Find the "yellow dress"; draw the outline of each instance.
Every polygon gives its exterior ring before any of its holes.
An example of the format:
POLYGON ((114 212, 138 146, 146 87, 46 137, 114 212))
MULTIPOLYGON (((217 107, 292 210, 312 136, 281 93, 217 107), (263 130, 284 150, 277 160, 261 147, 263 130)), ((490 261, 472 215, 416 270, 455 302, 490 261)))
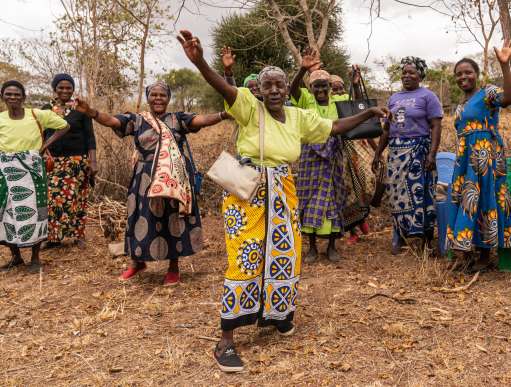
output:
MULTIPOLYGON (((225 237, 228 259, 228 267, 225 276, 221 316, 222 330, 231 330, 241 326, 255 323, 259 319, 259 325, 275 325, 282 321, 292 321, 296 306, 297 288, 301 266, 301 236, 298 212, 298 203, 294 181, 288 164, 299 158, 301 142, 326 142, 333 126, 331 120, 321 118, 317 113, 285 106, 286 123, 276 121, 265 108, 265 159, 263 163, 267 181, 261 184, 254 199, 250 202, 242 200, 231 194, 225 193, 222 209, 224 217, 225 237)), ((243 157, 251 158, 255 165, 259 164, 259 134, 258 101, 246 88, 239 88, 236 102, 226 110, 237 122, 240 127, 236 150, 243 157)))

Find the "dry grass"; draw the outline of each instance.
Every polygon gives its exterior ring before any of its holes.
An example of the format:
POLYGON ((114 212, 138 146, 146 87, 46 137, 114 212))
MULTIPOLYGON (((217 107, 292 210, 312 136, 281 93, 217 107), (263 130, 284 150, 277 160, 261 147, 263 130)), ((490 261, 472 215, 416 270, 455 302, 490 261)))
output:
MULTIPOLYGON (((153 386, 160 385, 309 385, 404 386, 511 385, 511 306, 509 275, 502 273, 483 274, 467 291, 449 293, 434 291, 437 286, 459 286, 470 281, 462 275, 447 274, 445 261, 409 249, 399 256, 389 255, 390 230, 386 211, 376 211, 372 216, 373 234, 354 247, 337 242, 343 261, 333 266, 325 260, 303 268, 299 306, 296 316, 297 334, 290 338, 281 338, 272 329, 242 328, 236 335, 240 351, 247 364, 247 371, 240 375, 225 375, 216 368, 212 356, 213 340, 219 336, 219 313, 225 257, 221 219, 214 209, 219 203, 219 190, 206 183, 204 196, 206 248, 195 256, 181 261, 183 283, 175 288, 164 288, 160 285, 165 269, 165 263, 154 263, 138 278, 128 284, 118 283, 117 276, 127 263, 127 259, 112 259, 107 254, 106 242, 95 221, 88 228, 88 250, 81 250, 71 245, 43 253, 44 271, 41 276, 31 275, 23 268, 0 274, 0 384, 4 386, 79 385, 153 386)), ((195 154, 203 169, 212 162, 232 133, 228 127, 216 127, 192 137, 195 154)), ((3 261, 7 260, 8 252, 2 247, 3 261)))

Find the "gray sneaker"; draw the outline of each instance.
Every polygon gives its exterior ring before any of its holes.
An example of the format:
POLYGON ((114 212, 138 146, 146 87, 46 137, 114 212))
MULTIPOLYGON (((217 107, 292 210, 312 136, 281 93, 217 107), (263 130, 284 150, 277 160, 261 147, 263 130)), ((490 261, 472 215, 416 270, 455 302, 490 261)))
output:
POLYGON ((330 262, 339 262, 341 259, 341 257, 337 250, 334 248, 330 249, 328 249, 327 253, 327 257, 330 262))
POLYGON ((312 250, 311 248, 305 256, 303 260, 306 263, 312 263, 318 260, 318 251, 316 250, 312 250))
POLYGON ((244 365, 241 359, 237 353, 235 348, 232 344, 225 347, 219 355, 217 355, 218 349, 218 344, 215 349, 214 356, 220 369, 224 372, 231 373, 244 371, 244 365))

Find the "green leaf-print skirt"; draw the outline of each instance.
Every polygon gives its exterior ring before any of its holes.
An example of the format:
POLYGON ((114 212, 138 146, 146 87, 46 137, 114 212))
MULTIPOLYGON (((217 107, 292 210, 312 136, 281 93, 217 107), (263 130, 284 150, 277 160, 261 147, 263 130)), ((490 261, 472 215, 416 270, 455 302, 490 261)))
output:
POLYGON ((47 188, 46 172, 40 155, 34 151, 15 153, 0 153, 0 243, 15 245, 19 247, 26 247, 34 245, 46 239, 48 231, 47 188))

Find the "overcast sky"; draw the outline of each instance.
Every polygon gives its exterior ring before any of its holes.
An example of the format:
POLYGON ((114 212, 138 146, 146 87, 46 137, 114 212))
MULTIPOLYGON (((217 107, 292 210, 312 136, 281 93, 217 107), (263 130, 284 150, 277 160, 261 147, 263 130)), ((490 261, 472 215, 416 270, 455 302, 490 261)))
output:
MULTIPOLYGON (((455 33, 449 19, 430 10, 408 7, 388 0, 383 2, 385 7, 382 14, 383 19, 375 20, 373 24, 373 33, 370 42, 370 54, 366 63, 374 68, 374 61, 390 55, 398 58, 407 55, 419 56, 430 62, 440 59, 447 60, 455 60, 465 55, 477 53, 481 49, 474 43, 459 43, 464 39, 455 33)), ((3 0, 0 16, 0 38, 12 38, 37 37, 53 28, 52 23, 54 19, 63 13, 59 0, 3 0)), ((366 0, 344 0, 343 5, 344 43, 353 63, 364 63, 368 51, 366 40, 370 32, 369 17, 366 0)), ((189 28, 200 37, 206 47, 206 55, 211 55, 209 34, 216 21, 232 12, 224 8, 207 7, 200 10, 200 15, 183 12, 177 28, 189 28)), ((161 70, 186 66, 190 68, 190 63, 184 58, 178 43, 172 40, 164 48, 152 52, 148 61, 148 67, 157 72, 161 70)), ((226 6, 229 1, 212 0, 208 2, 226 6)), ((175 0, 174 4, 182 2, 175 0)))

